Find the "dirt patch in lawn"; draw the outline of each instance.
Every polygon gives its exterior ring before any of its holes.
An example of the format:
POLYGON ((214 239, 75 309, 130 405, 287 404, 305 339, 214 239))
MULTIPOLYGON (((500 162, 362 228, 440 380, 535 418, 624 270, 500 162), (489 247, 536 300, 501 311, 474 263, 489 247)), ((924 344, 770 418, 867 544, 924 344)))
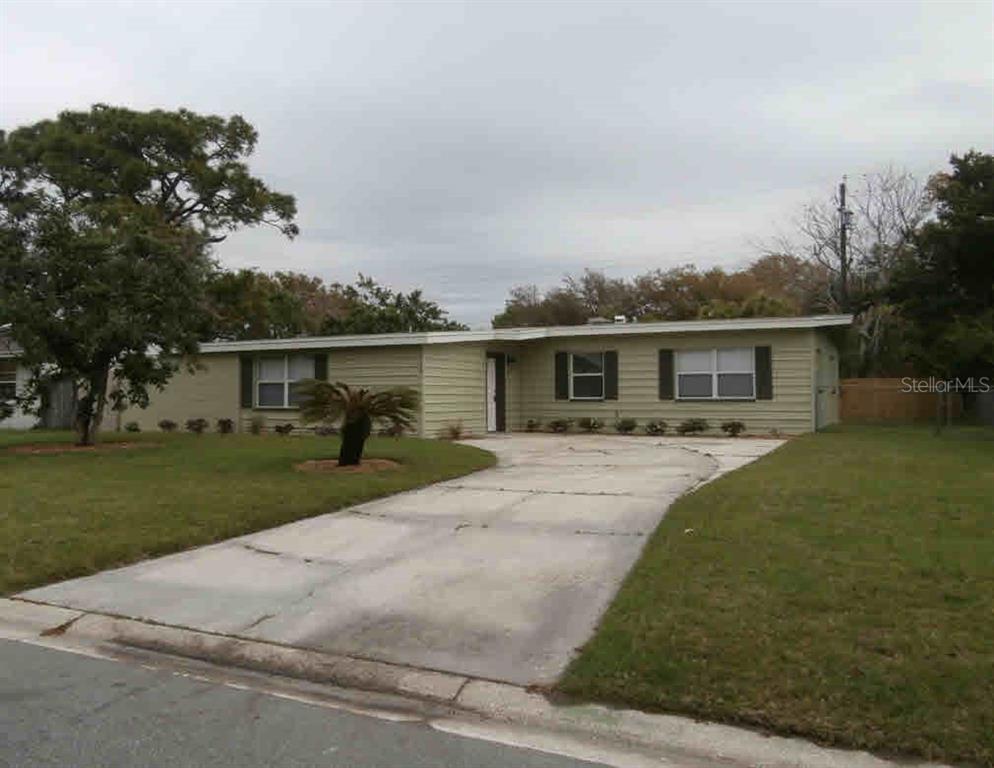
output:
POLYGON ((337 459, 311 460, 296 464, 294 468, 299 471, 314 472, 333 474, 355 474, 374 473, 396 469, 402 466, 398 462, 388 459, 373 459, 364 459, 361 464, 350 466, 339 466, 337 459))
POLYGON ((88 446, 82 446, 66 443, 18 445, 8 447, 3 451, 9 453, 38 455, 82 452, 84 453, 160 447, 158 443, 142 442, 115 442, 88 446))

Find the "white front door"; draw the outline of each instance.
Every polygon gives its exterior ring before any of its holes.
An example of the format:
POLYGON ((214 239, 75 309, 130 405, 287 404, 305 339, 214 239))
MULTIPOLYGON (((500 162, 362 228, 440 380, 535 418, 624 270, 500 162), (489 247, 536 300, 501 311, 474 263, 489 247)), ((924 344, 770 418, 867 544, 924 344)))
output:
POLYGON ((491 356, 486 359, 486 427, 488 432, 496 432, 498 428, 497 419, 497 360, 491 356))

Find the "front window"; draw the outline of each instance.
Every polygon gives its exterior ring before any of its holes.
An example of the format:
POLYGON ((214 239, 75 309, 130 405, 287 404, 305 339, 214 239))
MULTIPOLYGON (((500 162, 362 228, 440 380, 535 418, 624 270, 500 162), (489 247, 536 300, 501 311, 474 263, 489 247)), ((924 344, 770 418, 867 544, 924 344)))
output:
POLYGON ((314 357, 305 355, 282 355, 261 357, 257 361, 256 389, 257 387, 256 406, 267 408, 295 408, 299 402, 299 392, 298 387, 301 380, 314 378, 315 372, 314 357))
POLYGON ((572 353, 570 357, 570 399, 577 400, 600 400, 604 398, 604 353, 572 353))
POLYGON ((16 400, 17 386, 17 382, 16 378, 17 366, 15 361, 4 360, 0 362, 0 402, 16 400))
POLYGON ((722 348, 720 349, 678 351, 676 362, 677 396, 681 399, 755 399, 754 349, 750 348, 722 348))

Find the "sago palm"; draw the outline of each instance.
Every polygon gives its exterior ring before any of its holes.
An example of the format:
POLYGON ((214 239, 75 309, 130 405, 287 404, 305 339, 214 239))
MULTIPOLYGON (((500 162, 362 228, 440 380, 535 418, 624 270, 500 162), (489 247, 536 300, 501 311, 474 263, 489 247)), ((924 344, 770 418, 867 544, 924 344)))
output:
POLYGON ((300 412, 302 420, 309 423, 322 422, 330 424, 341 422, 341 444, 338 462, 340 466, 356 465, 360 464, 365 443, 371 432, 373 421, 387 422, 398 431, 409 429, 414 425, 418 400, 417 392, 409 388, 395 388, 377 391, 359 387, 354 388, 344 383, 315 380, 308 380, 300 383, 300 412))

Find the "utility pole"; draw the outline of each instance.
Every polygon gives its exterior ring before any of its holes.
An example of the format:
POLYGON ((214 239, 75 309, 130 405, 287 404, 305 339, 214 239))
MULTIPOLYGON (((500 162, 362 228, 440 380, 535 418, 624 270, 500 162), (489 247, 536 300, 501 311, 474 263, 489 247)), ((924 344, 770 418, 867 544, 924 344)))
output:
POLYGON ((851 212, 846 209, 846 175, 843 179, 838 188, 839 197, 839 247, 840 277, 839 300, 841 310, 845 312, 849 310, 848 281, 849 276, 848 249, 847 235, 850 222, 851 212))

